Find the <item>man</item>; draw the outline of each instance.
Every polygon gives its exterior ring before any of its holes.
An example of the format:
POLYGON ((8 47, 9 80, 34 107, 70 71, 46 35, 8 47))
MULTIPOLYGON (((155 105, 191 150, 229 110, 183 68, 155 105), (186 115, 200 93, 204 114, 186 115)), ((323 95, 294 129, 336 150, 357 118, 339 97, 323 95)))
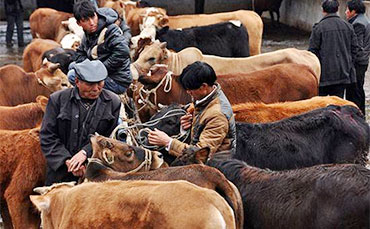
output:
MULTIPOLYGON (((200 148, 207 147, 211 148, 209 158, 214 158, 220 151, 231 150, 235 150, 236 134, 235 122, 231 106, 228 100, 221 89, 219 84, 215 82, 217 78, 215 73, 212 67, 206 63, 197 61, 184 69, 179 78, 181 84, 193 98, 195 107, 193 114, 188 114, 181 117, 181 125, 184 130, 191 128, 191 145, 195 145, 200 148)), ((162 146, 166 146, 172 156, 180 156, 183 150, 189 146, 189 145, 178 140, 170 137, 165 133, 157 129, 149 132, 148 140, 150 144, 162 146)))
POLYGON ((14 24, 16 24, 17 28, 17 35, 18 47, 24 47, 23 26, 23 7, 21 1, 22 0, 5 0, 4 2, 4 6, 6 17, 7 22, 6 39, 6 46, 9 48, 13 46, 13 44, 12 40, 14 28, 14 24))
POLYGON ((313 52, 319 59, 321 64, 321 74, 319 88, 319 96, 334 95, 343 98, 345 89, 350 84, 356 82, 356 78, 354 65, 357 49, 357 44, 356 37, 352 25, 340 18, 337 14, 339 4, 337 0, 323 0, 322 7, 324 16, 320 21, 320 22, 314 25, 309 42, 309 51, 313 52))
POLYGON ((107 71, 102 62, 98 60, 86 60, 73 66, 73 70, 76 75, 75 81, 76 87, 56 92, 51 95, 48 102, 42 124, 40 135, 41 147, 47 161, 47 174, 46 185, 50 185, 57 182, 61 182, 77 180, 84 174, 86 159, 92 156, 92 150, 88 135, 96 133, 105 136, 109 136, 117 124, 120 107, 120 99, 116 94, 103 88, 105 80, 107 76, 107 71))
POLYGON ((349 85, 346 90, 346 99, 347 99, 353 102, 359 107, 361 111, 365 114, 365 94, 363 86, 364 86, 365 73, 368 67, 370 50, 370 26, 368 18, 365 15, 366 8, 362 0, 352 0, 347 3, 347 8, 345 12, 348 22, 352 24, 357 37, 359 48, 355 62, 356 78, 357 82, 349 85))
MULTIPOLYGON (((132 78, 130 70, 129 42, 131 37, 130 30, 123 20, 119 18, 118 13, 112 9, 108 8, 100 8, 96 9, 90 1, 86 0, 82 0, 77 2, 74 6, 74 17, 76 18, 77 22, 83 29, 85 33, 80 46, 77 50, 75 61, 75 63, 79 63, 87 59, 91 60, 96 59, 100 60, 104 65, 108 72, 108 77, 105 81, 105 88, 114 92, 117 94, 123 94, 132 82, 132 78)), ((75 77, 72 72, 68 74, 69 80, 73 83, 75 77)), ((70 66, 71 69, 74 62, 70 66)))

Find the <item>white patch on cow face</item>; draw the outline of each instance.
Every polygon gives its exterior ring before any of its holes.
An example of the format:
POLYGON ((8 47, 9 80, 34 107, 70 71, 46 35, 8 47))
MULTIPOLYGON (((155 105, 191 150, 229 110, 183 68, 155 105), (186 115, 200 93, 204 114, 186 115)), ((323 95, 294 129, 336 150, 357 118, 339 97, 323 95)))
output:
POLYGON ((75 34, 82 39, 84 35, 84 32, 82 27, 77 24, 77 20, 73 17, 72 17, 68 19, 68 28, 71 32, 75 34))
POLYGON ((241 27, 242 24, 241 21, 237 20, 230 20, 229 22, 233 24, 238 27, 241 27))
POLYGON ((136 80, 136 82, 139 78, 139 73, 136 68, 135 68, 133 64, 130 64, 131 76, 132 74, 133 80, 136 80))
POLYGON ((66 35, 62 38, 62 39, 60 43, 62 47, 62 48, 67 49, 72 49, 76 50, 76 43, 78 44, 77 48, 81 42, 81 38, 75 34, 71 33, 66 35))

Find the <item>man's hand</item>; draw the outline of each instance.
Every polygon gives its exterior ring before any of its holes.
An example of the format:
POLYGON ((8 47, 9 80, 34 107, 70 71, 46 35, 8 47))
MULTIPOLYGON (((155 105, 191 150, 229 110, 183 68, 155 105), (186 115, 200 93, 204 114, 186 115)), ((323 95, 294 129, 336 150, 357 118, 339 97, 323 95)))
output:
POLYGON ((166 133, 155 128, 155 130, 153 131, 149 131, 148 139, 150 144, 154 145, 163 146, 167 146, 172 139, 172 138, 167 135, 166 133))
POLYGON ((193 118, 192 114, 189 114, 189 113, 185 115, 180 118, 180 122, 183 129, 186 130, 190 128, 192 124, 192 116, 193 118))
POLYGON ((84 150, 80 150, 77 154, 74 155, 71 159, 66 161, 67 169, 68 167, 68 172, 75 172, 79 171, 82 164, 86 161, 87 157, 84 150))
POLYGON ((81 177, 85 174, 86 168, 84 165, 81 165, 79 169, 77 171, 73 171, 72 173, 74 176, 81 177))

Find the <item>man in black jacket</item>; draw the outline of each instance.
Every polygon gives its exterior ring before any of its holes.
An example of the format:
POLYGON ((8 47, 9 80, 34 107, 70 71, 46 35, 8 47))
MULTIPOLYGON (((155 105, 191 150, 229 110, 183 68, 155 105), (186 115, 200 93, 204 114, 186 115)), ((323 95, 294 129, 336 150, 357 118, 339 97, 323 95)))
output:
POLYGON ((42 124, 40 136, 41 147, 47 161, 47 172, 46 185, 50 185, 57 182, 61 182, 77 180, 84 174, 86 159, 92 156, 92 148, 89 139, 89 135, 96 132, 101 135, 108 137, 118 123, 120 107, 120 98, 114 93, 103 88, 105 80, 107 76, 107 70, 101 61, 97 60, 91 61, 87 59, 86 60, 73 66, 73 70, 76 76, 75 81, 76 87, 56 92, 51 95, 48 102, 42 124))
POLYGON ((350 84, 356 82, 356 77, 354 63, 358 47, 355 33, 351 24, 340 18, 337 14, 339 4, 337 0, 324 0, 322 5, 324 16, 319 23, 314 24, 309 43, 309 51, 313 52, 319 59, 321 64, 321 74, 319 88, 319 96, 331 95, 335 95, 343 98, 345 89, 350 84))
POLYGON ((362 0, 352 0, 347 3, 347 8, 345 13, 347 18, 348 22, 352 24, 357 37, 359 48, 355 62, 356 76, 357 83, 351 84, 347 87, 346 92, 346 99, 347 99, 353 102, 359 107, 361 111, 365 114, 365 94, 363 86, 366 72, 368 67, 370 51, 370 24, 368 19, 365 15, 366 8, 362 0))
MULTIPOLYGON (((130 29, 122 19, 120 19, 117 12, 110 8, 100 8, 96 9, 90 1, 86 0, 82 0, 77 2, 74 6, 74 17, 76 18, 77 22, 85 31, 85 35, 82 40, 80 47, 77 49, 75 61, 70 65, 70 69, 75 63, 79 63, 87 59, 93 60, 98 59, 103 63, 108 72, 108 76, 105 82, 105 88, 114 92, 117 94, 123 94, 132 82, 130 67, 129 44, 131 36, 130 29)), ((71 83, 74 83, 74 76, 72 71, 68 75, 71 83)))
POLYGON ((23 12, 24 14, 23 7, 21 1, 22 0, 5 0, 4 2, 4 6, 6 17, 7 22, 6 39, 6 46, 8 47, 12 47, 13 45, 12 39, 14 28, 14 24, 16 24, 17 28, 17 36, 18 46, 20 47, 24 47, 23 25, 23 12))

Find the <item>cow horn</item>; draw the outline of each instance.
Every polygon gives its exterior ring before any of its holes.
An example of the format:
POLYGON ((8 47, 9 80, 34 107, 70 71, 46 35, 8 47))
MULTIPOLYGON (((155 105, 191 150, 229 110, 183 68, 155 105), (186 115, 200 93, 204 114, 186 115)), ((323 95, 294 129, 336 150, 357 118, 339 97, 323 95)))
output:
POLYGON ((164 42, 160 43, 160 48, 164 49, 165 47, 166 49, 167 43, 168 42, 164 42))
POLYGON ((58 63, 52 63, 50 62, 48 66, 48 70, 49 72, 53 72, 57 70, 60 66, 60 64, 58 63))
POLYGON ((45 65, 49 62, 47 58, 45 57, 42 62, 42 65, 45 65))

